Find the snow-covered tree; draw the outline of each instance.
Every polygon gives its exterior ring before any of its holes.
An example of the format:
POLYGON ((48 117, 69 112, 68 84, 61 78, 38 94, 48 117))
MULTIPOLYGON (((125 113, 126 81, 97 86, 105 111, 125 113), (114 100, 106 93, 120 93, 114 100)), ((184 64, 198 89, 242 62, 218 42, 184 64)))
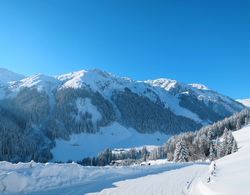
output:
POLYGON ((238 146, 236 140, 234 140, 233 143, 232 149, 232 153, 233 153, 238 151, 238 146))
POLYGON ((213 143, 211 143, 210 146, 209 153, 209 157, 210 161, 212 161, 216 159, 216 152, 217 154, 216 149, 213 143))
POLYGON ((181 141, 177 142, 176 147, 174 154, 174 161, 177 162, 188 162, 189 160, 190 155, 189 152, 188 148, 186 146, 185 141, 184 143, 181 139, 181 141))
POLYGON ((236 126, 236 130, 242 129, 241 128, 241 124, 239 119, 238 118, 236 126))
POLYGON ((221 157, 231 154, 236 151, 237 151, 237 144, 235 138, 233 136, 232 131, 230 131, 226 128, 224 131, 222 138, 223 139, 220 147, 220 157, 221 157))

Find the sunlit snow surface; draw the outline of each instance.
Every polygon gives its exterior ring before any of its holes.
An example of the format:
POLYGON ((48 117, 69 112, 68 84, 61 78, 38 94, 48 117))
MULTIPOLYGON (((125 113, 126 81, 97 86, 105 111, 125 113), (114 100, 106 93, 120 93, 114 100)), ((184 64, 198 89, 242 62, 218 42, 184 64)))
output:
POLYGON ((241 103, 247 107, 250 107, 250 99, 237 99, 239 100, 235 100, 241 103))
POLYGON ((109 126, 101 128, 99 133, 93 134, 88 134, 84 133, 72 135, 69 141, 61 139, 56 141, 56 148, 52 149, 53 157, 53 161, 60 161, 67 162, 69 159, 74 160, 81 160, 85 157, 95 156, 102 151, 107 148, 127 148, 138 147, 146 145, 161 145, 166 142, 169 137, 168 135, 157 132, 153 134, 142 134, 131 128, 126 128, 116 122, 109 126))
POLYGON ((209 183, 202 181, 196 184, 196 188, 193 188, 201 195, 250 195, 250 153, 249 155, 250 147, 250 125, 242 129, 233 133, 237 141, 238 141, 239 151, 233 154, 218 160, 216 163, 217 168, 215 177, 212 177, 212 181, 209 183))
POLYGON ((180 195, 186 194, 193 195, 250 195, 250 187, 249 183, 250 179, 250 157, 249 153, 250 149, 250 125, 238 131, 234 132, 234 136, 238 142, 239 147, 239 151, 233 154, 220 159, 216 161, 216 175, 212 177, 210 183, 207 182, 210 175, 210 169, 205 165, 195 165, 175 170, 163 172, 157 175, 152 175, 132 180, 122 181, 115 184, 116 188, 105 189, 95 194, 112 194, 116 195, 129 194, 142 194, 146 195, 155 194, 180 195))
POLYGON ((70 194, 74 195, 91 193, 98 194, 113 194, 117 195, 122 194, 141 194, 145 195, 150 194, 184 195, 182 194, 193 195, 246 195, 250 194, 250 157, 249 153, 250 147, 250 126, 233 133, 236 139, 240 148, 238 152, 220 159, 216 162, 217 166, 216 176, 212 177, 210 183, 206 183, 209 175, 209 165, 205 163, 184 163, 180 164, 170 163, 165 160, 151 161, 151 166, 140 166, 140 165, 125 167, 83 167, 74 163, 70 164, 63 164, 49 163, 45 164, 39 163, 23 163, 13 164, 6 162, 0 162, 0 194, 51 194, 55 195, 60 194, 70 194))

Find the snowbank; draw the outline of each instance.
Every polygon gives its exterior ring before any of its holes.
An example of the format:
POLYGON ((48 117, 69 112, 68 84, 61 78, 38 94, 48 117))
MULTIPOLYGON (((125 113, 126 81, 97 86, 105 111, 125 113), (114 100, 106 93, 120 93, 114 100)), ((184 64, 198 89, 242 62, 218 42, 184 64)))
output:
POLYGON ((115 167, 84 167, 74 163, 70 164, 42 163, 36 163, 32 162, 28 163, 22 163, 14 164, 6 162, 0 162, 0 192, 5 194, 12 193, 18 194, 22 193, 29 194, 54 194, 52 195, 61 194, 82 194, 101 191, 103 189, 112 187, 114 182, 121 181, 121 180, 137 178, 151 174, 155 174, 193 165, 190 163, 181 164, 169 163, 154 163, 161 165, 145 166, 115 167))

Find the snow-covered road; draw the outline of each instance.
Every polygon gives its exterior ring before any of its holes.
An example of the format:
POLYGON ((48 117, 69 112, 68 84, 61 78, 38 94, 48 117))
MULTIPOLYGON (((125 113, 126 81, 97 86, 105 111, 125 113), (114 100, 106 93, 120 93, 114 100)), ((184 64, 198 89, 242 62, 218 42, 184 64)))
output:
POLYGON ((208 164, 200 164, 198 165, 194 165, 182 168, 175 170, 167 171, 159 174, 146 176, 141 178, 124 181, 119 182, 114 184, 116 187, 108 189, 103 190, 98 193, 91 193, 91 195, 129 195, 133 194, 142 195, 185 195, 189 193, 191 189, 192 183, 200 180, 200 177, 203 177, 204 173, 208 170, 208 164))

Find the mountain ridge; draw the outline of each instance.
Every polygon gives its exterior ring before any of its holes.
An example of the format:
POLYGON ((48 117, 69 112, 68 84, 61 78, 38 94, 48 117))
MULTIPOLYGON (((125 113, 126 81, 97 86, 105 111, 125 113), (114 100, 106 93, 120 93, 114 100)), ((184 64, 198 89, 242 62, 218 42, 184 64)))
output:
POLYGON ((38 74, 13 81, 5 83, 5 85, 0 87, 0 123, 0 132, 3 137, 10 137, 10 143, 1 146, 3 154, 0 153, 0 158, 7 160, 21 159, 23 161, 34 159, 40 161, 45 161, 52 158, 50 151, 56 144, 56 139, 70 139, 71 135, 83 133, 90 134, 99 133, 101 128, 113 126, 112 124, 117 123, 125 128, 131 128, 141 134, 149 135, 158 132, 169 135, 173 135, 187 131, 193 131, 199 129, 201 126, 215 122, 242 110, 245 106, 226 96, 220 94, 200 84, 189 85, 170 79, 163 79, 143 81, 136 81, 132 79, 124 77, 119 77, 110 73, 101 70, 95 69, 89 71, 81 70, 58 76, 47 76, 42 74, 38 74), (14 148, 17 139, 23 143, 22 148, 14 148), (27 140, 32 140, 33 148, 26 145, 27 140), (28 153, 33 155, 27 155, 25 151, 29 151, 28 153))

